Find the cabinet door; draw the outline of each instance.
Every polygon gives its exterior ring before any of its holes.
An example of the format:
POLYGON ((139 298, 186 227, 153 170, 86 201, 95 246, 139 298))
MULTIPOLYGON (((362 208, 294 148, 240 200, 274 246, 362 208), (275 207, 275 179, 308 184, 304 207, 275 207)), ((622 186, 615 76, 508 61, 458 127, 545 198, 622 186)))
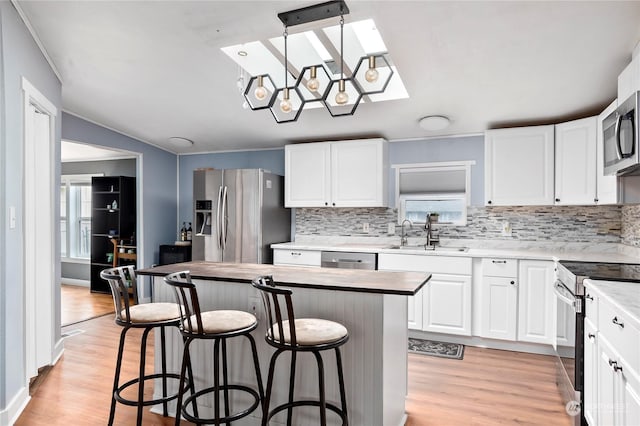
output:
POLYGON ((411 296, 407 297, 408 301, 408 328, 414 330, 422 330, 423 326, 423 291, 425 290, 420 290, 415 296, 411 296))
POLYGON ((615 359, 614 353, 606 339, 599 334, 598 337, 598 364, 597 368, 598 374, 598 389, 597 393, 598 409, 598 424, 605 425, 616 425, 616 411, 618 411, 616 405, 621 398, 617 376, 612 367, 612 363, 615 359))
POLYGON ((552 290, 554 281, 554 262, 548 261, 540 261, 520 260, 519 265, 518 284, 519 282, 518 301, 518 341, 549 344, 553 343, 553 308, 554 299, 552 290))
POLYGON ((330 144, 326 143, 307 143, 309 144, 289 145, 285 146, 285 207, 321 207, 328 206, 331 197, 330 176, 330 144))
POLYGON ((624 369, 618 373, 622 379, 623 393, 623 408, 620 424, 627 425, 637 425, 640 421, 640 384, 635 376, 624 374, 624 369))
POLYGON ((422 308, 423 330, 427 331, 471 336, 471 277, 464 275, 450 275, 434 274, 423 290, 424 295, 422 308))
POLYGON ((602 121, 617 108, 617 100, 614 100, 598 117, 597 121, 596 140, 596 179, 597 187, 596 194, 597 204, 614 204, 618 203, 618 199, 619 189, 617 176, 608 176, 604 175, 604 143, 602 121))
POLYGON ((596 116, 555 125, 555 205, 575 205, 594 204, 596 197, 596 116))
POLYGON ((517 283, 515 278, 495 277, 483 276, 482 283, 482 292, 481 315, 482 322, 481 329, 482 337, 492 338, 515 341, 516 337, 517 313, 517 283))
POLYGON ((378 139, 378 140, 335 142, 331 143, 331 182, 332 206, 341 207, 383 207, 387 205, 388 194, 386 190, 387 174, 385 165, 386 159, 386 141, 378 139))
POLYGON ((551 205, 554 201, 554 125, 506 129, 489 130, 485 132, 485 204, 490 205, 551 205))
POLYGON ((595 325, 589 319, 585 319, 584 338, 584 405, 583 410, 585 418, 589 425, 598 425, 598 401, 597 397, 598 387, 598 364, 597 335, 595 325))
POLYGON ((640 90, 640 59, 637 55, 631 62, 618 76, 618 95, 617 99, 621 102, 623 102, 637 91, 640 90))

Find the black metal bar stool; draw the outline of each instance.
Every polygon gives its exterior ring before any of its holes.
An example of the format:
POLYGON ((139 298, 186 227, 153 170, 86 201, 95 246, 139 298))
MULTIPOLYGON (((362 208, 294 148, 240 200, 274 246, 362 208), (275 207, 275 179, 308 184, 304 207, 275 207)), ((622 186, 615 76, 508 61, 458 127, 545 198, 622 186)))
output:
MULTIPOLYGON (((248 312, 233 310, 218 310, 201 312, 197 291, 191 280, 189 271, 183 271, 168 275, 164 278, 165 282, 174 288, 178 304, 182 306, 181 319, 179 327, 185 341, 182 364, 180 389, 184 389, 185 370, 190 364, 190 355, 189 348, 194 339, 214 339, 214 386, 197 391, 191 390, 191 395, 183 401, 183 391, 178 398, 178 406, 184 419, 199 424, 227 424, 247 416, 251 413, 263 402, 264 394, 256 345, 251 333, 258 325, 256 317, 248 312), (226 343, 227 339, 244 335, 249 341, 251 346, 258 391, 244 385, 234 384, 229 384, 226 343), (248 408, 232 414, 230 411, 229 390, 239 391, 246 393, 253 397, 253 401, 248 408), (210 393, 214 393, 214 418, 202 418, 198 416, 197 407, 197 398, 210 393), (224 402, 224 416, 220 417, 220 395, 222 391, 224 402), (220 352, 222 356, 222 385, 220 385, 220 352), (186 410, 191 403, 193 415, 186 410)), ((176 415, 176 425, 180 424, 180 415, 176 415)))
POLYGON ((339 347, 348 341, 349 336, 346 328, 341 324, 329 320, 305 318, 295 319, 291 296, 293 291, 287 289, 277 288, 271 276, 262 276, 252 280, 252 285, 260 291, 267 315, 268 327, 265 337, 266 342, 277 349, 272 356, 270 363, 265 401, 263 405, 263 418, 262 425, 266 426, 271 418, 280 411, 287 410, 287 425, 291 426, 292 408, 303 406, 320 406, 320 422, 322 426, 326 425, 326 409, 330 409, 341 417, 343 426, 348 426, 348 417, 341 355, 339 347), (319 401, 311 400, 301 400, 297 401, 293 400, 297 352, 312 352, 317 362, 319 378, 319 401), (289 401, 276 407, 269 411, 269 405, 273 383, 273 379, 276 361, 279 355, 285 351, 291 351, 291 367, 289 383, 289 401), (320 351, 334 349, 336 358, 341 402, 341 409, 325 400, 324 376, 324 367, 320 351), (280 305, 283 301, 286 312, 280 305))
MULTIPOLYGON (((137 301, 137 291, 135 267, 131 265, 101 270, 100 277, 109 283, 113 297, 115 310, 115 323, 123 328, 121 333, 114 380, 110 412, 108 424, 113 425, 115 413, 116 401, 125 405, 137 406, 137 425, 141 425, 144 406, 163 404, 163 416, 168 416, 167 402, 177 398, 180 392, 167 396, 167 379, 180 380, 180 375, 166 372, 165 327, 178 327, 180 315, 180 309, 176 303, 150 303, 134 305, 130 305, 130 289, 132 289, 133 299, 137 301), (141 340, 139 372, 139 376, 121 385, 119 384, 126 333, 133 328, 140 328, 144 329, 141 340), (160 329, 161 345, 161 359, 162 369, 160 373, 145 375, 146 347, 149 332, 156 327, 160 329), (162 397, 144 401, 144 387, 145 381, 151 381, 161 378, 163 392, 162 397), (137 400, 126 399, 121 395, 124 390, 135 384, 139 387, 137 400)), ((185 386, 193 387, 191 379, 185 386)))

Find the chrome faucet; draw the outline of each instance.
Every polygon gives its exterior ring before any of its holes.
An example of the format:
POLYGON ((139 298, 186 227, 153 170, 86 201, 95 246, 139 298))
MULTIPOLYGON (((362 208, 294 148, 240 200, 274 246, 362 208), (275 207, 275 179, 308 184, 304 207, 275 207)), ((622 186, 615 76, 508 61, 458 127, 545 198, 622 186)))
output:
POLYGON ((402 246, 406 246, 408 241, 407 240, 407 234, 404 227, 406 221, 409 225, 409 228, 412 228, 412 223, 410 220, 406 219, 404 219, 401 225, 401 240, 400 245, 402 246))
POLYGON ((434 246, 438 244, 439 242, 439 237, 433 235, 433 227, 432 223, 431 214, 427 212, 426 219, 424 228, 427 232, 427 239, 426 246, 428 247, 433 245, 434 246))

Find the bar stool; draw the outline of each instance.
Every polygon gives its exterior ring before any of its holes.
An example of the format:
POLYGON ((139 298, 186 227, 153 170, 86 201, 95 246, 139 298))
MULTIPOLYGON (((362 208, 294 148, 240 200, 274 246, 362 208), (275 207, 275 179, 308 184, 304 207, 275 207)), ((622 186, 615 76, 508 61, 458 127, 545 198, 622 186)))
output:
MULTIPOLYGON (((263 402, 264 394, 256 345, 251 333, 258 325, 256 317, 248 312, 233 310, 217 310, 205 312, 201 312, 198 296, 195 286, 192 282, 189 271, 183 271, 167 275, 164 279, 166 283, 174 288, 178 304, 182 305, 181 317, 179 328, 185 340, 181 373, 181 380, 180 389, 184 389, 185 370, 189 365, 190 355, 189 348, 194 339, 214 339, 214 386, 197 391, 191 390, 191 395, 183 401, 183 391, 178 397, 178 405, 183 418, 191 422, 199 424, 227 424, 247 416, 251 413, 263 402), (227 339, 239 336, 245 336, 250 342, 258 389, 257 391, 247 386, 236 384, 229 384, 228 379, 227 356, 226 343, 227 339), (253 401, 249 407, 244 410, 230 414, 229 390, 240 391, 252 396, 253 401), (201 396, 214 393, 214 418, 200 418, 197 411, 197 399, 201 396), (224 417, 220 417, 220 394, 222 390, 224 401, 224 417), (220 382, 220 352, 222 352, 222 386, 220 382), (186 410, 191 403, 193 415, 186 410)), ((180 425, 180 416, 176 415, 176 425, 180 425)))
POLYGON ((348 417, 341 355, 339 347, 348 341, 349 336, 346 328, 341 324, 329 320, 305 318, 295 319, 291 296, 293 291, 276 287, 272 276, 262 276, 254 279, 251 284, 260 291, 266 312, 269 326, 265 337, 266 342, 277 349, 272 356, 270 363, 265 401, 263 405, 263 418, 262 425, 266 426, 271 418, 280 411, 287 410, 287 425, 291 426, 292 408, 302 406, 320 406, 320 422, 322 426, 326 425, 326 409, 330 409, 341 417, 343 426, 348 426, 348 417), (311 400, 293 400, 297 352, 312 352, 318 364, 319 386, 319 401, 311 400), (289 383, 289 401, 276 407, 269 412, 269 405, 273 383, 273 379, 276 361, 279 355, 285 351, 291 351, 291 367, 289 383), (336 358, 341 402, 341 409, 325 401, 324 370, 321 351, 334 349, 336 358), (281 301, 284 301, 284 311, 281 305, 281 301))
MULTIPOLYGON (((177 398, 180 392, 167 396, 167 379, 180 380, 180 375, 166 372, 165 327, 178 327, 180 312, 178 305, 174 303, 151 303, 130 305, 130 289, 132 289, 133 299, 137 301, 137 291, 135 267, 130 265, 102 270, 100 276, 109 283, 113 297, 115 310, 115 323, 123 328, 121 333, 114 380, 110 412, 108 424, 113 425, 115 413, 116 401, 125 405, 137 406, 137 424, 141 426, 143 407, 162 403, 164 416, 168 416, 167 402, 177 398), (140 353, 139 376, 121 385, 119 384, 126 333, 133 328, 144 328, 141 341, 140 353), (155 328, 160 328, 161 342, 161 359, 162 369, 161 373, 145 375, 146 345, 149 332, 155 328), (162 379, 162 385, 163 393, 161 398, 144 401, 144 381, 162 379), (121 395, 124 390, 134 384, 138 384, 138 396, 137 400, 126 399, 121 395)), ((186 385, 192 387, 192 380, 186 385)))

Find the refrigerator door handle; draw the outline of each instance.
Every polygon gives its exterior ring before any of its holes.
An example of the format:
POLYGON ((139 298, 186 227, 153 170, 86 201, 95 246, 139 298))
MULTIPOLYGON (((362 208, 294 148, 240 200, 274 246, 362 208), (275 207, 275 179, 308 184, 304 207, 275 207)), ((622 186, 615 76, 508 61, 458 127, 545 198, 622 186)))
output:
POLYGON ((222 245, 223 251, 226 247, 228 231, 228 190, 227 186, 224 186, 223 194, 222 197, 223 201, 222 210, 222 220, 223 222, 221 227, 222 233, 222 245))
POLYGON ((222 235, 221 227, 222 223, 221 218, 221 213, 222 193, 223 187, 221 186, 220 185, 219 190, 217 204, 216 227, 216 232, 218 248, 222 248, 222 242, 221 233, 222 235))

